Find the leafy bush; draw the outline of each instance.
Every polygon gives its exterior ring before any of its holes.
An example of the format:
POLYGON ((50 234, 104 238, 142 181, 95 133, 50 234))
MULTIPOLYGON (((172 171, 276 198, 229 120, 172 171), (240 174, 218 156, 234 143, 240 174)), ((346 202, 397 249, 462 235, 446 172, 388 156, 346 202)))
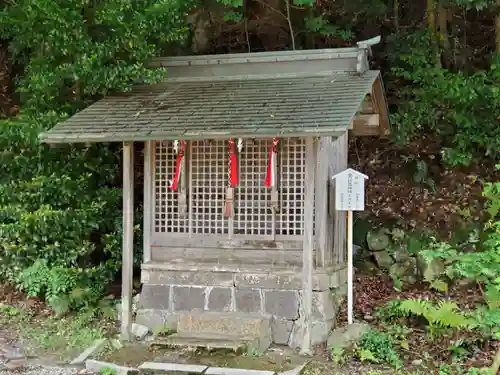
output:
POLYGON ((485 302, 492 308, 496 308, 500 307, 500 259, 500 220, 497 219, 500 212, 500 182, 490 183, 484 183, 484 188, 483 195, 486 199, 486 204, 485 208, 490 216, 490 220, 485 224, 485 231, 486 239, 482 245, 481 251, 471 252, 462 252, 447 243, 439 242, 431 244, 428 249, 421 253, 428 261, 436 258, 443 259, 446 263, 446 275, 452 279, 464 279, 473 280, 478 283, 484 291, 485 302))
POLYGON ((451 301, 441 301, 436 304, 430 301, 417 299, 410 299, 402 302, 399 308, 406 313, 417 316, 423 316, 427 321, 429 325, 429 335, 434 336, 437 334, 443 329, 449 328, 454 329, 468 329, 474 327, 474 322, 459 310, 457 304, 451 301))
POLYGON ((128 91, 135 83, 152 83, 162 79, 165 73, 163 69, 150 70, 145 66, 149 59, 160 54, 171 44, 184 40, 186 28, 184 18, 194 1, 157 1, 149 0, 130 2, 107 0, 96 4, 85 1, 69 2, 46 0, 35 3, 22 0, 6 4, 0 11, 0 32, 9 45, 11 56, 25 67, 17 86, 22 98, 20 115, 13 119, 0 119, 0 163, 2 167, 0 178, 0 280, 14 283, 30 295, 45 298, 59 313, 87 306, 100 300, 105 287, 121 267, 121 221, 120 154, 118 146, 104 144, 91 146, 75 145, 51 148, 39 143, 38 134, 110 91, 128 91))
POLYGON ((392 338, 389 334, 381 332, 373 328, 371 328, 363 335, 359 343, 359 355, 361 359, 371 360, 375 362, 384 361, 397 368, 401 368, 403 364, 394 347, 394 342, 392 338))
POLYGON ((121 192, 116 187, 118 157, 112 149, 100 146, 51 148, 38 145, 36 136, 39 130, 57 120, 57 116, 42 117, 38 121, 20 116, 16 120, 0 120, 0 132, 5 135, 0 142, 1 160, 8 170, 0 179, 0 279, 16 284, 32 296, 46 297, 50 304, 75 308, 82 306, 76 299, 66 301, 66 297, 76 294, 78 289, 85 290, 78 299, 83 301, 83 295, 90 301, 95 301, 120 267, 121 249, 119 245, 120 223, 114 219, 120 216, 121 192))
POLYGON ((478 251, 472 252, 462 252, 447 242, 433 242, 421 253, 427 262, 437 258, 445 262, 445 275, 452 280, 468 280, 477 283, 484 298, 484 304, 479 305, 473 310, 469 312, 459 312, 454 302, 443 302, 437 308, 427 301, 418 301, 412 300, 401 303, 400 308, 406 312, 423 316, 428 320, 431 327, 447 326, 451 328, 458 328, 477 329, 486 337, 500 338, 500 221, 498 217, 500 213, 500 182, 486 182, 484 186, 483 195, 486 199, 485 209, 491 217, 485 226, 485 240, 478 251))
POLYGON ((497 124, 500 113, 500 56, 495 57, 489 70, 470 73, 449 70, 436 65, 433 53, 430 33, 426 31, 407 35, 399 34, 392 39, 393 49, 389 55, 393 72, 397 79, 411 83, 401 93, 400 110, 393 114, 394 134, 399 141, 405 141, 422 132, 434 132, 447 141, 443 145, 442 154, 443 160, 450 165, 468 165, 479 152, 484 156, 498 159, 500 146, 500 129, 497 124))

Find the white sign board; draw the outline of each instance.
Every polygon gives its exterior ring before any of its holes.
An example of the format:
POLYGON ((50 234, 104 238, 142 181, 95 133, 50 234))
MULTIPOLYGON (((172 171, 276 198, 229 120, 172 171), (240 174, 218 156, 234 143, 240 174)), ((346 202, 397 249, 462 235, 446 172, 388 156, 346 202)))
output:
POLYGON ((335 184, 335 209, 338 211, 363 211, 365 202, 365 180, 368 179, 368 176, 349 168, 331 177, 335 184))

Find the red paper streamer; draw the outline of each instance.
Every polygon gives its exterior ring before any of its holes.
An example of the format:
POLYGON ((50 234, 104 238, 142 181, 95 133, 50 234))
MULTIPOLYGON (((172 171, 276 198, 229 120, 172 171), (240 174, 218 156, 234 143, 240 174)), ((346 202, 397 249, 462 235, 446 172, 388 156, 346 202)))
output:
POLYGON ((185 141, 180 140, 179 145, 179 150, 177 156, 175 170, 174 178, 173 179, 170 188, 171 190, 176 191, 178 188, 181 173, 182 165, 182 160, 184 159, 185 147, 185 141))
POLYGON ((278 138, 273 138, 272 147, 271 145, 269 156, 267 169, 266 173, 265 184, 266 187, 272 187, 273 183, 273 179, 277 176, 273 176, 273 168, 274 158, 276 158, 277 151, 277 147, 279 140, 278 138))
POLYGON ((232 186, 237 186, 238 184, 238 164, 236 147, 235 140, 234 138, 230 138, 229 141, 229 147, 228 152, 229 162, 228 160, 229 166, 229 184, 232 186))

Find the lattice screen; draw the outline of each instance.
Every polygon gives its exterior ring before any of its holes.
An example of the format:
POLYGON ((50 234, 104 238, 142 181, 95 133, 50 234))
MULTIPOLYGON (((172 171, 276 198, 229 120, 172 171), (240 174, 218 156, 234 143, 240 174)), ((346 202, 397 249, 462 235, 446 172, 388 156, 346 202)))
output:
MULTIPOLYGON (((177 210, 177 192, 172 192, 167 184, 174 174, 175 168, 175 157, 172 142, 156 142, 155 151, 155 215, 154 228, 156 233, 185 233, 189 231, 193 234, 228 234, 228 220, 223 213, 228 176, 227 141, 220 140, 207 140, 190 142, 187 152, 186 172, 190 173, 188 195, 188 207, 191 222, 188 226, 188 215, 180 217, 177 210)), ((267 138, 259 140, 245 140, 242 152, 239 156, 239 185, 235 190, 235 215, 233 219, 234 236, 243 235, 271 236, 273 228, 273 215, 271 211, 270 190, 264 186, 269 150, 272 140, 267 138)), ((278 155, 279 174, 278 179, 279 201, 280 210, 276 215, 275 231, 277 235, 291 236, 303 235, 303 230, 305 167, 305 140, 296 138, 280 140, 278 155)))
POLYGON ((245 142, 242 152, 239 157, 239 185, 236 191, 234 226, 234 234, 251 235, 272 235, 272 214, 270 209, 271 205, 270 199, 271 197, 270 190, 264 186, 268 160, 269 147, 271 144, 272 140, 263 139, 261 140, 249 140, 245 142))
POLYGON ((180 217, 177 204, 178 198, 178 192, 169 189, 169 180, 173 177, 175 169, 176 156, 173 150, 172 142, 155 142, 155 177, 154 181, 155 199, 155 208, 154 231, 158 233, 162 233, 166 232, 173 233, 186 233, 188 226, 187 216, 180 217))
POLYGON ((280 206, 281 210, 277 218, 276 228, 277 234, 284 235, 302 235, 304 226, 303 220, 304 214, 304 196, 305 174, 305 141, 301 138, 288 138, 280 141, 279 156, 279 165, 280 173, 279 180, 280 206))
POLYGON ((228 177, 227 141, 218 140, 194 141, 190 147, 191 155, 191 161, 190 166, 192 182, 191 196, 189 200, 192 213, 192 233, 197 234, 219 234, 228 233, 228 223, 223 214, 223 208, 225 200, 225 193, 228 177))

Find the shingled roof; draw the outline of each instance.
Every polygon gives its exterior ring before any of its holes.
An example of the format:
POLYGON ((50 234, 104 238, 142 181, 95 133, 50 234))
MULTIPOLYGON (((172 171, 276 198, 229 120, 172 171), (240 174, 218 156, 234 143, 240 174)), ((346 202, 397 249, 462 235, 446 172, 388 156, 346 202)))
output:
POLYGON ((153 86, 139 86, 130 93, 106 97, 39 136, 43 142, 54 143, 163 140, 176 139, 209 139, 235 137, 251 137, 339 135, 347 130, 353 118, 379 75, 379 71, 367 70, 367 60, 366 49, 351 48, 347 49, 244 54, 164 58, 153 61, 153 66, 166 66, 168 78, 163 83, 153 86))

